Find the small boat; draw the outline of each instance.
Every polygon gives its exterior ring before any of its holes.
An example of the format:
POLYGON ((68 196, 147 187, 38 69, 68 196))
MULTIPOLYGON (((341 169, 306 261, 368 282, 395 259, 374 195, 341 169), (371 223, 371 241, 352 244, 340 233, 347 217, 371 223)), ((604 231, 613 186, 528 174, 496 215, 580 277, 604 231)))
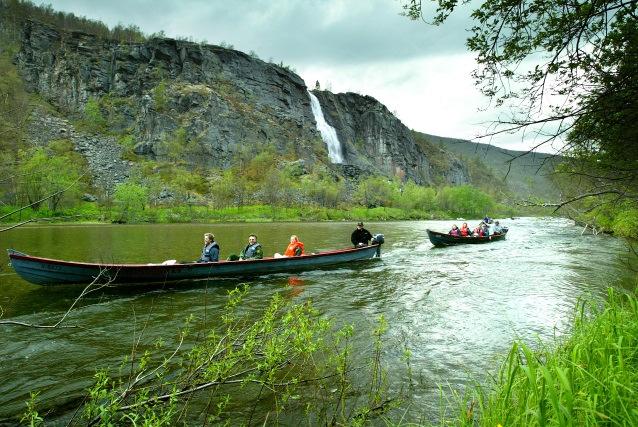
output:
POLYGON ((31 283, 44 286, 66 284, 89 284, 93 282, 116 284, 175 283, 173 282, 225 278, 249 278, 276 273, 301 271, 367 260, 380 257, 380 243, 374 243, 368 246, 321 252, 294 257, 268 258, 252 260, 225 261, 202 263, 148 264, 117 264, 74 262, 32 256, 8 248, 11 265, 20 277, 31 283))
POLYGON ((491 242, 505 239, 508 229, 504 227, 502 233, 493 235, 486 237, 459 237, 450 235, 447 233, 443 233, 430 230, 427 230, 428 236, 432 244, 437 247, 463 244, 476 244, 489 243, 491 242))

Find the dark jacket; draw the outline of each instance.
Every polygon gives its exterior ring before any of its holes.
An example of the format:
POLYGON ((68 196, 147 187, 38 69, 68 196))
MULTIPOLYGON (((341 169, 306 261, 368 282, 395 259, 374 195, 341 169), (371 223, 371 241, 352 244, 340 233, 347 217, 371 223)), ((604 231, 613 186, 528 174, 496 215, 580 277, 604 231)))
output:
POLYGON ((210 244, 202 249, 202 254, 198 262, 218 262, 220 249, 217 243, 215 241, 210 244))
POLYGON ((358 246, 361 243, 365 245, 368 245, 370 240, 372 239, 372 236, 370 232, 364 228, 358 229, 360 228, 356 228, 353 232, 351 236, 351 241, 354 246, 358 246))

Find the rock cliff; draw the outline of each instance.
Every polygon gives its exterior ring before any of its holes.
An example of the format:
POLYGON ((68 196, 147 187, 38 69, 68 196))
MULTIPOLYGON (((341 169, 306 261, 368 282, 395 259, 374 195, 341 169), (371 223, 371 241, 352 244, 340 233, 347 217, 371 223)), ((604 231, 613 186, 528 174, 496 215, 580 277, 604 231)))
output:
POLYGON ((313 91, 321 103, 326 121, 335 128, 342 145, 345 163, 386 175, 412 179, 418 183, 433 183, 433 176, 444 176, 447 182, 453 184, 463 184, 468 182, 466 171, 461 163, 451 155, 443 170, 439 170, 436 165, 429 161, 427 151, 415 142, 411 131, 381 103, 371 96, 364 96, 354 93, 344 93, 334 94, 328 91, 313 91))
MULTIPOLYGON (((284 67, 269 63, 232 49, 164 38, 155 38, 143 43, 121 43, 78 32, 60 31, 30 20, 24 27, 21 49, 15 60, 25 84, 71 119, 83 118, 89 102, 98 102, 100 113, 108 124, 108 133, 133 137, 137 154, 160 160, 168 157, 166 143, 181 131, 190 148, 183 153, 184 160, 203 167, 228 168, 240 152, 256 153, 267 144, 274 146, 278 152, 313 163, 319 161, 329 164, 326 148, 317 129, 305 83, 298 75, 284 67)), ((327 121, 335 127, 342 143, 349 174, 357 170, 411 179, 422 184, 432 183, 432 168, 425 153, 413 140, 408 129, 384 106, 373 98, 350 93, 340 94, 317 90, 327 121)), ((462 168, 453 162, 453 181, 468 182, 462 168)), ((345 168, 333 165, 335 171, 345 168)))

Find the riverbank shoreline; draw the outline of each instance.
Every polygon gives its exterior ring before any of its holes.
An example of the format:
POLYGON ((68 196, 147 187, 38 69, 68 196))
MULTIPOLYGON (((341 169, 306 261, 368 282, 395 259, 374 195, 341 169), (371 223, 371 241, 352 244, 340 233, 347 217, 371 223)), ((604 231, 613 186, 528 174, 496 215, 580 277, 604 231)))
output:
MULTIPOLYGON (((0 222, 7 227, 23 223, 76 224, 167 224, 193 223, 197 224, 220 223, 259 223, 304 222, 398 221, 421 220, 438 220, 461 221, 465 218, 482 218, 485 213, 469 215, 463 215, 453 212, 437 211, 407 210, 399 208, 383 207, 366 208, 356 207, 346 209, 318 207, 276 207, 265 205, 246 206, 214 209, 206 206, 190 206, 149 208, 125 218, 119 217, 116 213, 94 209, 94 207, 56 212, 24 210, 9 216, 0 222)), ((508 218, 522 215, 501 211, 487 212, 493 218, 508 218)))
POLYGON ((500 366, 492 384, 475 385, 465 397, 458 401, 457 414, 463 414, 452 420, 453 424, 462 426, 551 425, 596 425, 600 423, 615 425, 638 425, 635 391, 638 387, 638 359, 635 352, 638 347, 638 301, 635 290, 627 293, 608 288, 607 298, 603 304, 593 299, 584 299, 576 306, 571 332, 564 339, 549 343, 542 342, 531 345, 522 341, 516 341, 500 366))

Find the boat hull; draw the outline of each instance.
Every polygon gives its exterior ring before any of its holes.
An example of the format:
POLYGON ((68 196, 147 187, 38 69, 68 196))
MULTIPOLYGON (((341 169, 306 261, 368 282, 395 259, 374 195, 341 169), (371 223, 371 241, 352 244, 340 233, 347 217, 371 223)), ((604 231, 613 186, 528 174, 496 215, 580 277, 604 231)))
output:
POLYGON ((505 239, 508 230, 504 228, 504 232, 500 234, 487 237, 458 237, 447 234, 434 231, 428 229, 427 231, 429 239, 434 246, 440 247, 464 244, 480 244, 489 243, 505 239))
POLYGON ((18 275, 30 283, 46 286, 66 284, 88 284, 97 281, 101 283, 126 284, 172 283, 182 281, 203 280, 215 278, 249 278, 276 273, 309 270, 336 265, 367 260, 380 257, 380 245, 372 245, 364 247, 324 252, 296 257, 274 258, 266 258, 258 260, 224 261, 209 263, 193 263, 166 265, 160 264, 109 264, 74 262, 30 256, 26 254, 10 249, 8 251, 11 264, 18 275))

